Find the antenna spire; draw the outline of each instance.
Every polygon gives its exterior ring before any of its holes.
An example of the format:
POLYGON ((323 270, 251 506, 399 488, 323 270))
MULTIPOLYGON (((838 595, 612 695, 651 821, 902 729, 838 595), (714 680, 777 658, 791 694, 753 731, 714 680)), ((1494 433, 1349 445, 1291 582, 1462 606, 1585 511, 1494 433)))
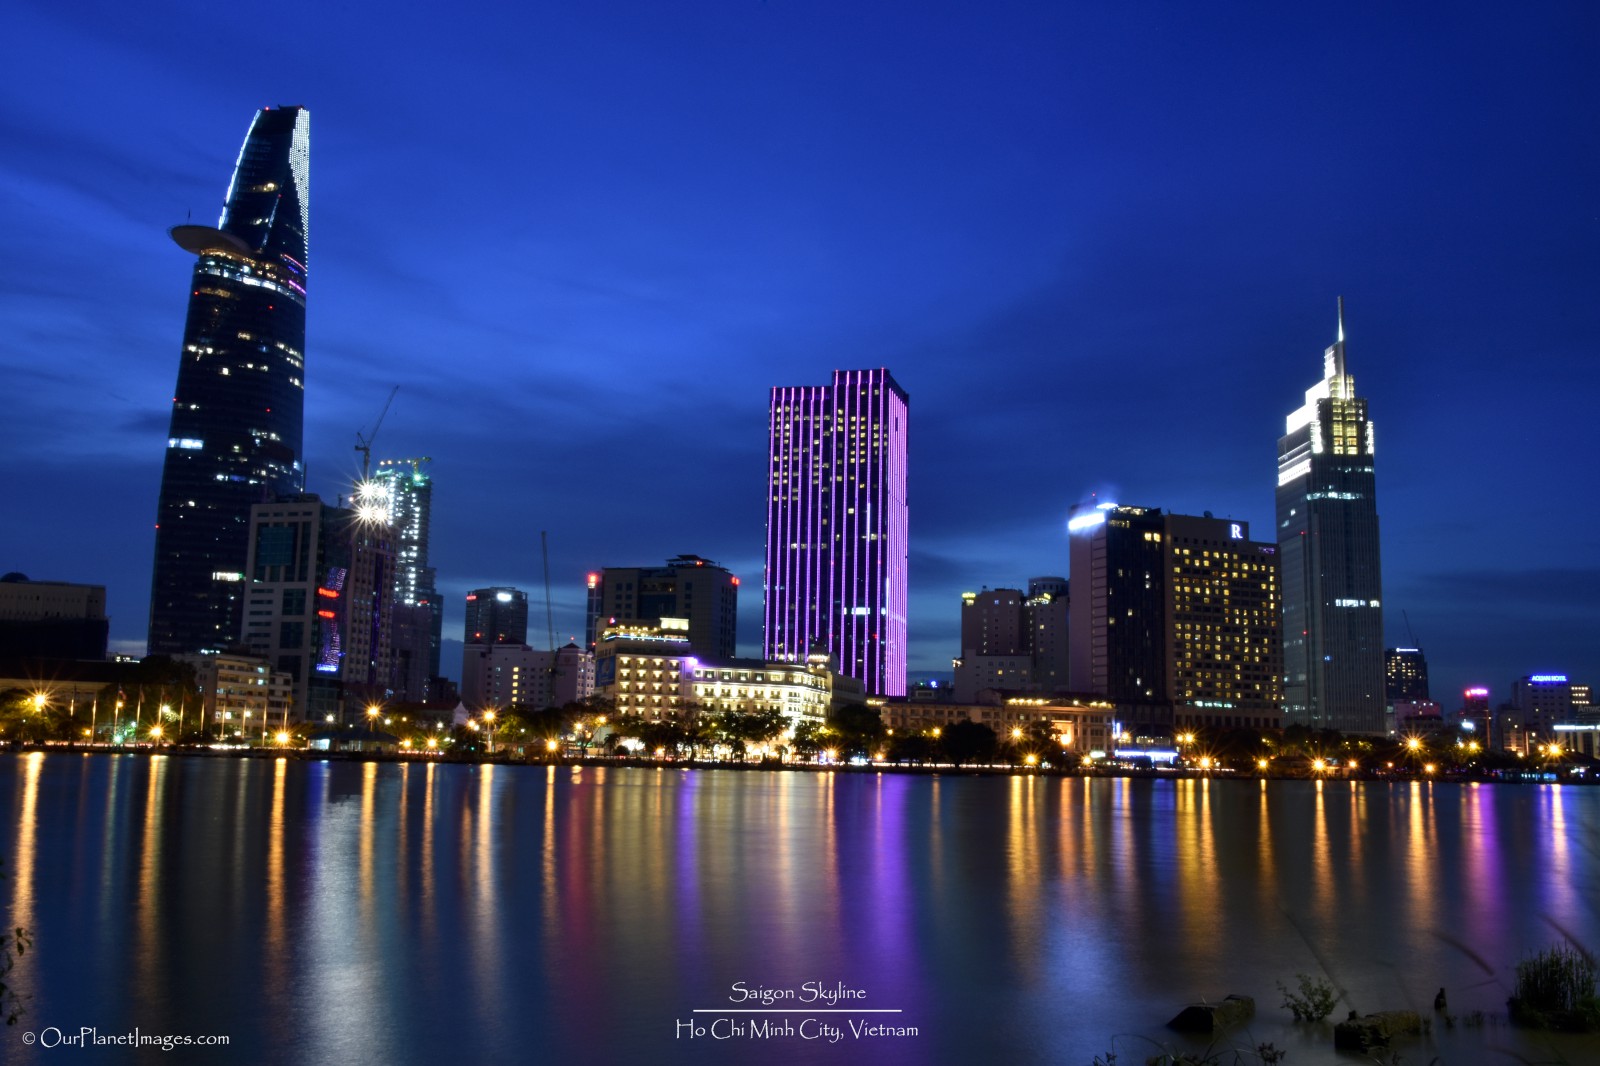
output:
POLYGON ((1344 303, 1342 295, 1337 297, 1338 305, 1338 318, 1337 341, 1342 344, 1345 340, 1344 323, 1344 303))

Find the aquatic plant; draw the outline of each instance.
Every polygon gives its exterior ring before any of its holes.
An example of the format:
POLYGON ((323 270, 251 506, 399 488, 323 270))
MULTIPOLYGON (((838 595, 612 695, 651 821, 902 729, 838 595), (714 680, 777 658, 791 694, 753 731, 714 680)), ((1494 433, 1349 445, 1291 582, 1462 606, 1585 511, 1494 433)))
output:
POLYGON ((1529 1027, 1587 1031, 1600 1030, 1600 1001, 1596 997, 1596 974, 1594 961, 1585 953, 1565 944, 1558 944, 1517 964, 1515 991, 1508 1001, 1512 1021, 1529 1027))
POLYGON ((1297 1021, 1319 1022, 1327 1018, 1337 1003, 1339 995, 1332 983, 1324 979, 1305 974, 1297 974, 1298 993, 1291 991, 1280 981, 1277 986, 1284 996, 1282 1006, 1289 1008, 1297 1021))

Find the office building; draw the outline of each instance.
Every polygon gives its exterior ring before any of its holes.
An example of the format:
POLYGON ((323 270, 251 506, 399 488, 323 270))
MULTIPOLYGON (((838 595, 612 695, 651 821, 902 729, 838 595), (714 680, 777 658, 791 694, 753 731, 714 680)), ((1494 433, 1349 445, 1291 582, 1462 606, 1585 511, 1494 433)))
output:
MULTIPOLYGON (((392 599, 399 606, 426 610, 427 627, 419 626, 420 614, 414 611, 405 628, 405 644, 396 643, 397 654, 403 651, 408 664, 420 658, 421 686, 409 681, 400 699, 424 700, 425 680, 440 674, 443 604, 436 587, 436 571, 429 563, 433 479, 422 467, 433 460, 428 457, 381 460, 371 479, 375 505, 383 507, 394 530, 396 557, 392 599)), ((408 678, 419 671, 415 665, 406 673, 408 678)))
POLYGON ((763 658, 776 661, 806 662, 818 646, 832 656, 842 674, 859 679, 871 695, 905 695, 907 667, 907 588, 909 559, 907 477, 908 395, 886 370, 835 371, 830 385, 773 388, 770 395, 769 480, 763 623, 763 658))
POLYGON ((608 567, 587 575, 586 647, 594 649, 599 633, 609 625, 654 622, 664 618, 684 618, 689 622, 688 640, 694 654, 723 660, 735 656, 739 578, 714 562, 695 555, 679 555, 660 567, 608 567))
POLYGON ((463 674, 460 690, 461 700, 472 710, 499 709, 516 705, 537 711, 583 701, 593 693, 595 673, 593 654, 570 643, 554 652, 522 645, 500 644, 475 644, 465 646, 463 654, 463 674))
POLYGON ((1391 704, 1401 701, 1425 701, 1430 699, 1426 658, 1419 648, 1391 648, 1385 651, 1386 698, 1391 704))
POLYGON ((1068 607, 1067 580, 1061 577, 1031 578, 1026 593, 1018 589, 998 589, 962 594, 961 655, 954 662, 953 700, 969 704, 985 689, 1013 692, 1065 692, 1068 685, 1068 607))
POLYGON ((177 245, 196 257, 159 494, 148 647, 152 655, 226 649, 238 640, 244 594, 251 505, 303 490, 302 441, 307 264, 309 113, 303 108, 262 109, 255 117, 240 151, 217 226, 181 225, 170 232, 177 245))
POLYGON ((1573 718, 1572 686, 1566 674, 1540 674, 1526 676, 1513 682, 1512 699, 1524 729, 1540 738, 1549 738, 1556 724, 1570 722, 1573 718))
POLYGON ((202 702, 200 717, 204 731, 216 737, 232 738, 259 743, 263 736, 272 737, 295 721, 290 714, 296 691, 294 679, 287 673, 273 669, 268 660, 234 652, 190 654, 178 658, 193 665, 202 702))
POLYGON ((362 518, 356 511, 326 505, 314 494, 302 494, 255 506, 250 511, 245 620, 241 640, 248 650, 291 678, 294 688, 289 720, 357 720, 366 704, 388 698, 393 548, 389 524, 362 518))
POLYGON ((527 629, 528 609, 526 593, 512 587, 493 587, 473 590, 467 594, 464 644, 504 644, 521 645, 527 643, 527 629))
POLYGON ((1459 728, 1486 748, 1498 746, 1498 739, 1494 734, 1495 715, 1490 705, 1490 689, 1483 686, 1474 686, 1464 689, 1461 706, 1456 717, 1459 728))
POLYGON ((105 586, 49 581, 33 581, 17 571, 0 576, 0 662, 14 662, 24 659, 102 660, 106 658, 109 623, 105 610, 106 596, 105 586))
POLYGON ((1324 352, 1324 378, 1305 392, 1305 403, 1287 417, 1286 430, 1278 445, 1277 529, 1283 574, 1285 713, 1287 722, 1354 733, 1385 733, 1385 689, 1378 513, 1375 500, 1374 433, 1366 399, 1357 394, 1353 377, 1347 372, 1342 298, 1336 342, 1324 352))
POLYGON ((1075 691, 1099 694, 1114 703, 1122 725, 1136 732, 1159 734, 1177 727, 1271 728, 1281 724, 1280 594, 1277 545, 1251 541, 1247 522, 1161 513, 1159 509, 1103 504, 1075 507, 1070 518, 1070 682, 1075 691))

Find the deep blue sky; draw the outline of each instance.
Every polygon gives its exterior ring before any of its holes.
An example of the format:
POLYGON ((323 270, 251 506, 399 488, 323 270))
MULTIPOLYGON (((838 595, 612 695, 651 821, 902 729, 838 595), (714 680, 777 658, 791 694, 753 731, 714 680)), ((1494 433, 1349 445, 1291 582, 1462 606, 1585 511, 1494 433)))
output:
POLYGON ((1594 442, 1600 311, 1600 9, 1591 3, 1416 5, 799 3, 489 4, 59 5, 22 0, 7 9, 0 120, 0 362, 7 387, 0 569, 106 585, 116 648, 143 650, 157 492, 192 262, 164 234, 187 217, 213 222, 252 112, 263 104, 303 104, 313 111, 306 447, 310 489, 332 498, 357 467, 352 445, 399 383, 376 452, 435 457, 434 556, 454 638, 467 588, 516 583, 540 602, 539 530, 549 530, 558 635, 581 633, 582 573, 598 565, 648 565, 684 551, 715 558, 742 575, 741 651, 758 651, 768 387, 826 382, 833 368, 888 366, 911 394, 912 667, 945 671, 956 649, 960 591, 1067 572, 1066 509, 1093 490, 1130 503, 1243 518, 1271 539, 1276 437, 1320 371, 1339 293, 1346 297, 1349 365, 1375 417, 1388 638, 1409 644, 1402 608, 1430 657, 1437 696, 1550 670, 1600 682, 1600 520, 1594 442))

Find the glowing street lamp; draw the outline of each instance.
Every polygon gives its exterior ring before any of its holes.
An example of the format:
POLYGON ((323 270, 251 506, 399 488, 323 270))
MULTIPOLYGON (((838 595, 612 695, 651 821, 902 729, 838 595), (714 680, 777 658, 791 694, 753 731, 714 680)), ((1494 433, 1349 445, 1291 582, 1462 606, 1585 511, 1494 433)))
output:
POLYGON ((492 708, 484 711, 483 715, 486 725, 486 730, 488 733, 488 753, 492 755, 494 751, 494 724, 496 713, 492 708))
POLYGON ((286 731, 280 731, 275 734, 276 743, 281 746, 287 745, 290 739, 290 734, 286 731))

